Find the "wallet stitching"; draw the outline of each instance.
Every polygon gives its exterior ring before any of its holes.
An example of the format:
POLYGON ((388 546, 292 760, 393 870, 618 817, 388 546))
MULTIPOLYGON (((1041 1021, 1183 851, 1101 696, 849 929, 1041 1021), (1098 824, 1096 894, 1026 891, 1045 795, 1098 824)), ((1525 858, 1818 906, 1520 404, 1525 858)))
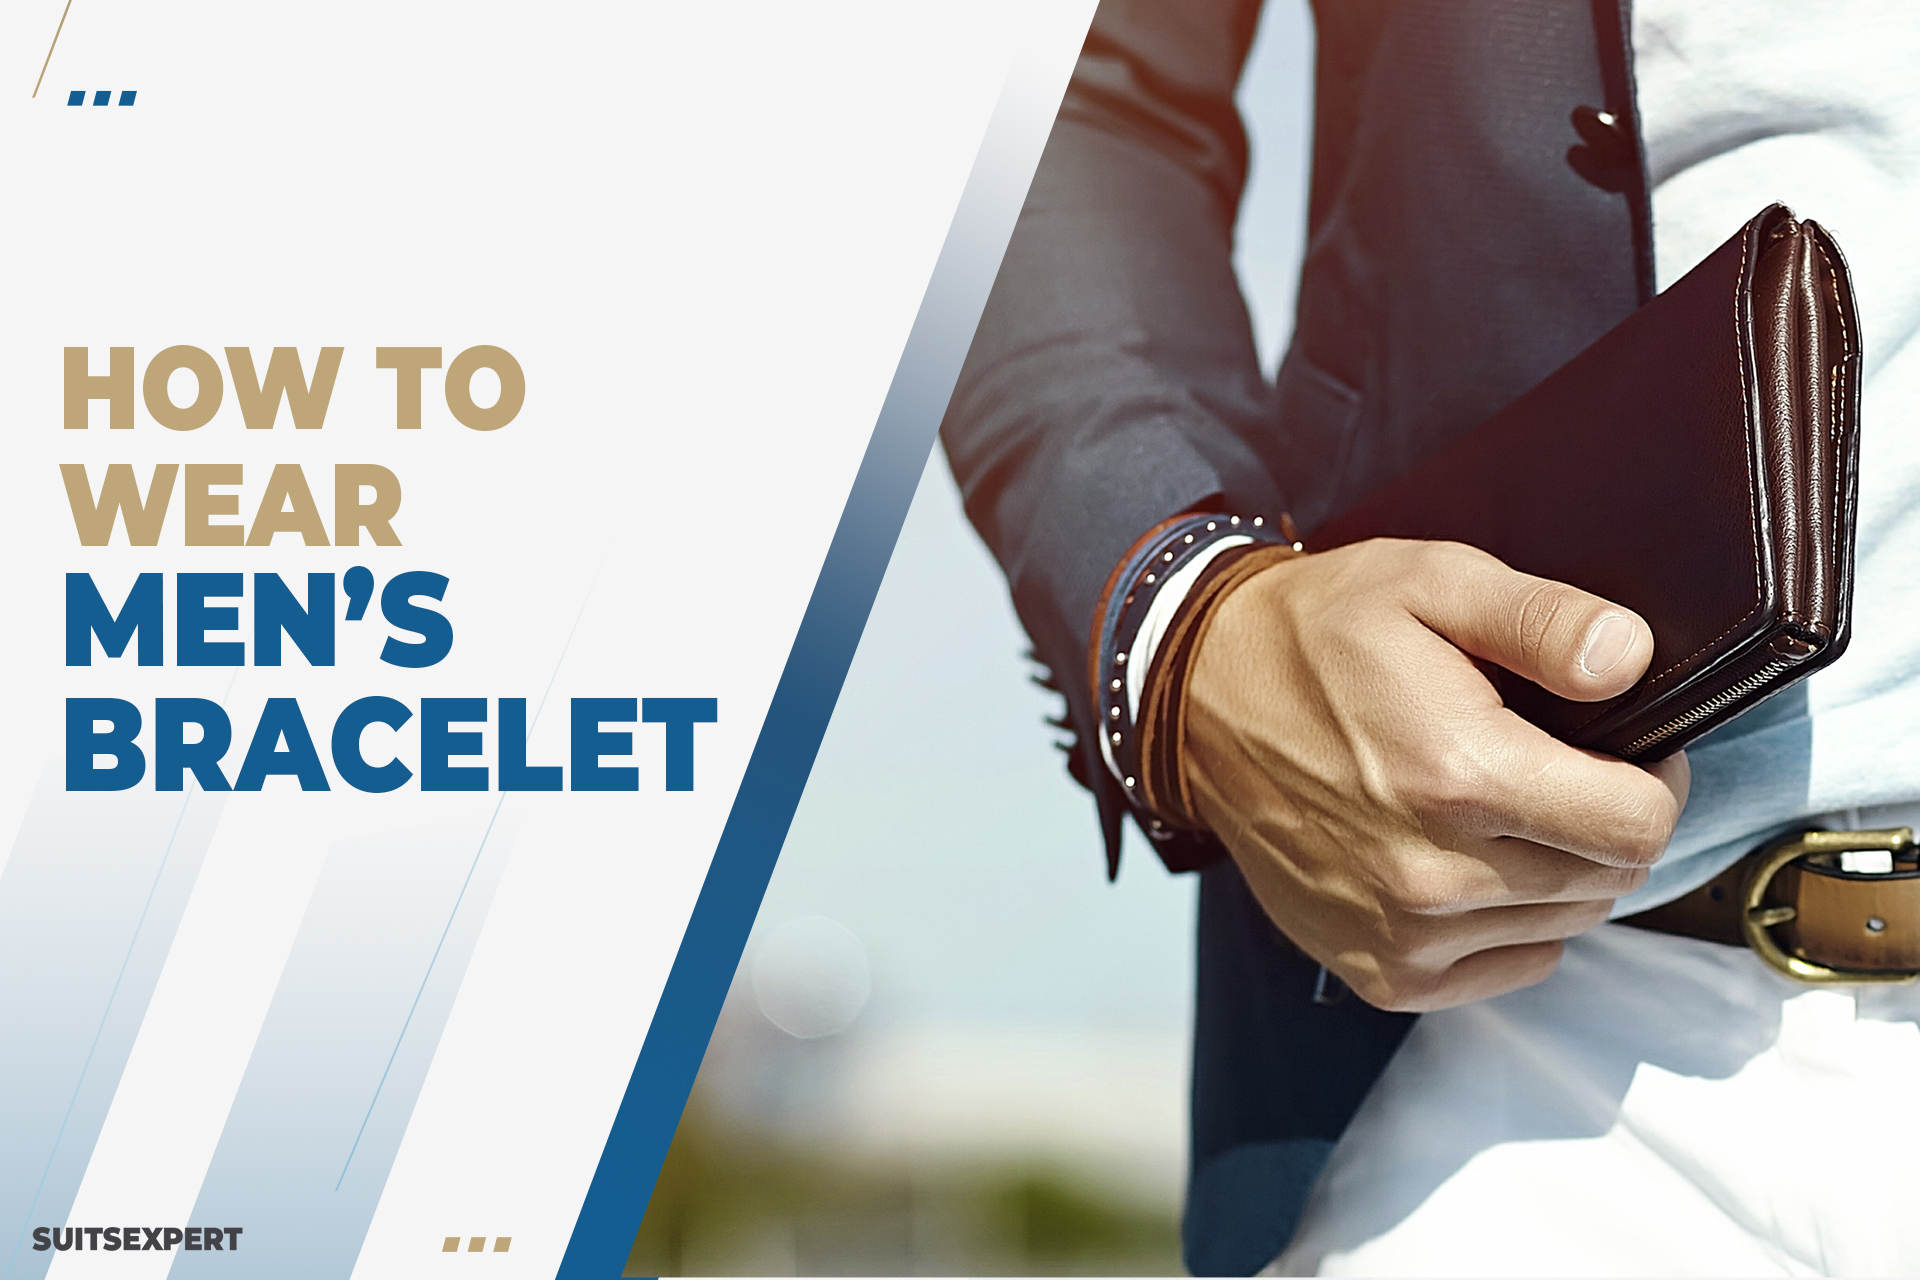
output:
POLYGON ((1817 239, 1812 239, 1811 243, 1813 248, 1820 256, 1827 269, 1827 282, 1834 299, 1835 318, 1840 330, 1844 348, 1844 354, 1849 356, 1854 354, 1852 336, 1846 325, 1845 309, 1842 305, 1839 293, 1839 282, 1840 274, 1827 252, 1817 239))
MULTIPOLYGON (((1847 361, 1856 354, 1852 336, 1846 322, 1846 307, 1841 295, 1841 273, 1819 239, 1811 238, 1811 245, 1821 258, 1827 273, 1827 283, 1833 299, 1835 317, 1842 341, 1842 356, 1833 376, 1829 380, 1829 417, 1831 432, 1836 439, 1845 434, 1845 415, 1843 407, 1847 400, 1847 361)), ((1835 466, 1831 498, 1836 515, 1841 512, 1845 502, 1846 470, 1845 466, 1835 466)))
MULTIPOLYGON (((1746 439, 1743 454, 1749 478, 1748 495, 1755 493, 1755 479, 1753 471, 1753 428, 1744 349, 1739 348, 1740 320, 1740 285, 1746 281, 1746 268, 1753 235, 1743 237, 1741 260, 1733 302, 1736 342, 1736 363, 1741 385, 1741 412, 1746 439)), ((1719 636, 1697 648, 1639 686, 1643 692, 1648 691, 1746 625, 1763 610, 1765 596, 1762 592, 1754 607, 1719 636)), ((1761 574, 1760 534, 1757 515, 1757 504, 1749 499, 1749 513, 1754 552, 1754 581, 1758 584, 1761 574)), ((1578 732, 1604 718, 1609 709, 1597 712, 1575 727, 1571 732, 1578 732)))

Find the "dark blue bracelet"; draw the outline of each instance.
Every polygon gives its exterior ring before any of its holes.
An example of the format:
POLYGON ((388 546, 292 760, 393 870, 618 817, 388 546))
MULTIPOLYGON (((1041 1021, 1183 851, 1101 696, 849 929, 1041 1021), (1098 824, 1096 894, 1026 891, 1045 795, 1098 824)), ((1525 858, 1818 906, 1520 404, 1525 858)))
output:
POLYGON ((1261 516, 1248 518, 1220 513, 1202 513, 1172 521, 1136 546, 1119 568, 1105 604, 1095 662, 1095 704, 1100 720, 1100 756, 1120 784, 1143 831, 1158 844, 1195 836, 1168 826, 1144 804, 1139 783, 1142 774, 1133 691, 1144 688, 1146 668, 1152 663, 1157 636, 1141 637, 1162 591, 1188 568, 1200 568, 1230 546, 1279 543, 1288 540, 1261 516))

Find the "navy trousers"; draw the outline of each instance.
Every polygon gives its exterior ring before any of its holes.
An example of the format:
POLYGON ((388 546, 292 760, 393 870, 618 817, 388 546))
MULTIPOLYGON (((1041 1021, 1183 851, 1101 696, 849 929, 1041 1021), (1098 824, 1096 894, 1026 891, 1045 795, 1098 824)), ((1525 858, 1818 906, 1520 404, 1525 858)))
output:
POLYGON ((1231 860, 1200 871, 1195 1037, 1192 1075, 1190 1172, 1182 1233, 1184 1262, 1194 1275, 1251 1275, 1273 1260, 1291 1239, 1311 1189, 1339 1137, 1410 1028, 1415 1016, 1383 1012, 1344 992, 1330 1003, 1315 1002, 1319 965, 1299 951, 1269 922, 1231 860))

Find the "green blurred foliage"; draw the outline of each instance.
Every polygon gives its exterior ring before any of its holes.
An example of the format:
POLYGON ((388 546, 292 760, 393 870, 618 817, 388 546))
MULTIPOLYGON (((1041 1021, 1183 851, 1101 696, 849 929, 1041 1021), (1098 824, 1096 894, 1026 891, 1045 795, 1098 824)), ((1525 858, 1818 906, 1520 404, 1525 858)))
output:
POLYGON ((1024 1162, 884 1163, 807 1151, 794 1143, 731 1130, 700 1105, 698 1089, 674 1140, 628 1261, 627 1276, 825 1274, 1178 1275, 1178 1224, 1170 1214, 1144 1207, 1063 1169, 1031 1166, 1024 1162))

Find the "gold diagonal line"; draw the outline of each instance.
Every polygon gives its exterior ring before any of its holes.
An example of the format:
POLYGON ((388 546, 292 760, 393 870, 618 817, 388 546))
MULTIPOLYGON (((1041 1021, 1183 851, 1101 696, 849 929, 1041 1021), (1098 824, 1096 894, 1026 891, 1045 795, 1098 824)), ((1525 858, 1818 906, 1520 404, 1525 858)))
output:
POLYGON ((50 46, 40 74, 36 81, 31 97, 36 98, 55 47, 64 25, 64 21, 70 11, 72 0, 67 0, 61 18, 50 46))

